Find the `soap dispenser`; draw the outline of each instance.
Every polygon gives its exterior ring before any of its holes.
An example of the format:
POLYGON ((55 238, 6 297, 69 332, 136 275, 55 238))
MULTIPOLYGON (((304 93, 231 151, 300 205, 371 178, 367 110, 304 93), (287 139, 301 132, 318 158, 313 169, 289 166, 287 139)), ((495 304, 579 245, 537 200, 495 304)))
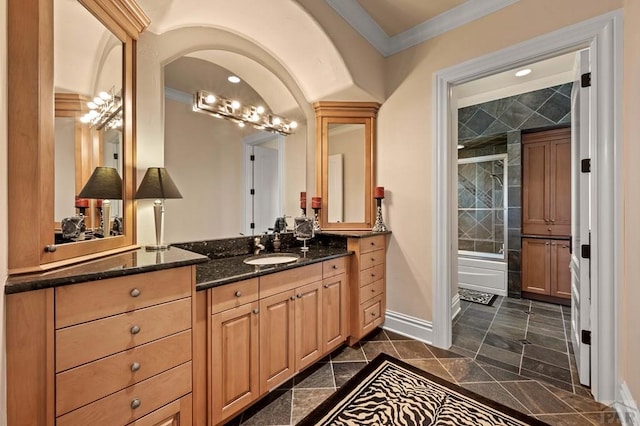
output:
POLYGON ((277 232, 276 231, 274 235, 273 246, 274 252, 280 252, 281 242, 280 238, 279 237, 279 233, 277 232))

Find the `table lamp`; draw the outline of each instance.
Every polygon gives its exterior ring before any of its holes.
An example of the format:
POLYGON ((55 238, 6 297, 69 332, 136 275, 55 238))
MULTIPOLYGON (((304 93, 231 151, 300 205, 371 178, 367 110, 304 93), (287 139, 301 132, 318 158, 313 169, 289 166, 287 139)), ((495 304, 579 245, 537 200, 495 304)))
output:
POLYGON ((79 198, 102 199, 102 224, 101 228, 103 237, 109 236, 110 232, 110 211, 111 199, 122 199, 122 190, 123 192, 122 179, 115 168, 99 166, 95 168, 87 182, 78 195, 79 198))
POLYGON ((154 204, 154 212, 156 241, 156 245, 149 245, 145 247, 148 250, 165 250, 169 246, 163 243, 163 237, 162 233, 163 229, 162 225, 164 213, 164 199, 181 199, 182 195, 164 167, 153 167, 148 168, 138 189, 135 198, 138 199, 155 199, 154 204))

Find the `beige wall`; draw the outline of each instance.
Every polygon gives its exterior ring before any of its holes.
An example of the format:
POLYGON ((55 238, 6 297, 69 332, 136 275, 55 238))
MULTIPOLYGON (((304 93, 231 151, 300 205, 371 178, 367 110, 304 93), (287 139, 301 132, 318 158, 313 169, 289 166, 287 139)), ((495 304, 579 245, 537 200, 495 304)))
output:
POLYGON ((378 144, 377 184, 385 186, 388 196, 385 200, 387 226, 393 231, 388 254, 388 309, 428 321, 432 321, 433 227, 433 132, 432 89, 434 72, 604 13, 622 6, 622 1, 585 2, 581 0, 568 0, 560 2, 552 0, 521 0, 513 5, 388 58, 386 65, 386 85, 388 96, 379 113, 378 144))
MULTIPOLYGON (((7 117, 6 113, 7 109, 7 75, 7 49, 6 18, 7 0, 0 0, 0 111, 4 111, 0 115, 0 170, 4 171, 0 175, 0 193, 7 194, 7 178, 6 174, 7 166, 7 117)), ((4 290, 0 294, 0 426, 6 425, 6 407, 5 342, 5 318, 4 309, 5 301, 4 290)), ((0 198, 0 282, 5 283, 8 269, 7 224, 7 198, 3 194, 0 198)))
POLYGON ((619 336, 622 380, 626 382, 636 402, 640 404, 640 376, 638 364, 640 357, 640 333, 637 327, 640 322, 640 310, 637 305, 640 298, 640 290, 638 271, 635 267, 638 261, 638 253, 640 245, 640 221, 637 216, 640 209, 640 198, 636 184, 640 181, 640 170, 637 166, 640 155, 640 123, 638 119, 640 115, 640 54, 640 2, 636 0, 624 0, 624 47, 623 120, 624 220, 622 233, 625 237, 623 264, 623 281, 619 301, 622 307, 619 322, 620 332, 619 336))
POLYGON ((242 156, 242 135, 235 124, 225 120, 219 120, 204 114, 195 113, 190 106, 176 101, 165 99, 165 166, 183 195, 183 199, 165 201, 165 239, 166 243, 211 239, 239 235, 242 230, 242 187, 243 179, 242 156))

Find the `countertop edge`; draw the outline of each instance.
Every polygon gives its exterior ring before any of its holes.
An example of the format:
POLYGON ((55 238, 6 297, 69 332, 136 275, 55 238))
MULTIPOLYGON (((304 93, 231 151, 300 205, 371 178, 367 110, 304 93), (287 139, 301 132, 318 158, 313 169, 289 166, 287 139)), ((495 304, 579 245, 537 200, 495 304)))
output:
POLYGON ((249 279, 281 272, 333 259, 343 257, 354 255, 354 252, 346 249, 344 253, 333 254, 313 259, 308 259, 302 263, 294 263, 283 265, 279 267, 261 270, 254 272, 208 281, 196 284, 196 291, 200 291, 224 285, 249 279))

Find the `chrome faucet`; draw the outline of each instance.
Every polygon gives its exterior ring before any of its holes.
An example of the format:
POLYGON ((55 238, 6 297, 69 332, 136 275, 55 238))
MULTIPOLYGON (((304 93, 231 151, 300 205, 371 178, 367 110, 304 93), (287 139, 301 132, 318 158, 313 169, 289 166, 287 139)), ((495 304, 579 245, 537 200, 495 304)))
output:
POLYGON ((260 252, 260 251, 265 249, 265 247, 261 242, 261 238, 259 237, 255 237, 254 240, 254 255, 258 255, 260 252))

